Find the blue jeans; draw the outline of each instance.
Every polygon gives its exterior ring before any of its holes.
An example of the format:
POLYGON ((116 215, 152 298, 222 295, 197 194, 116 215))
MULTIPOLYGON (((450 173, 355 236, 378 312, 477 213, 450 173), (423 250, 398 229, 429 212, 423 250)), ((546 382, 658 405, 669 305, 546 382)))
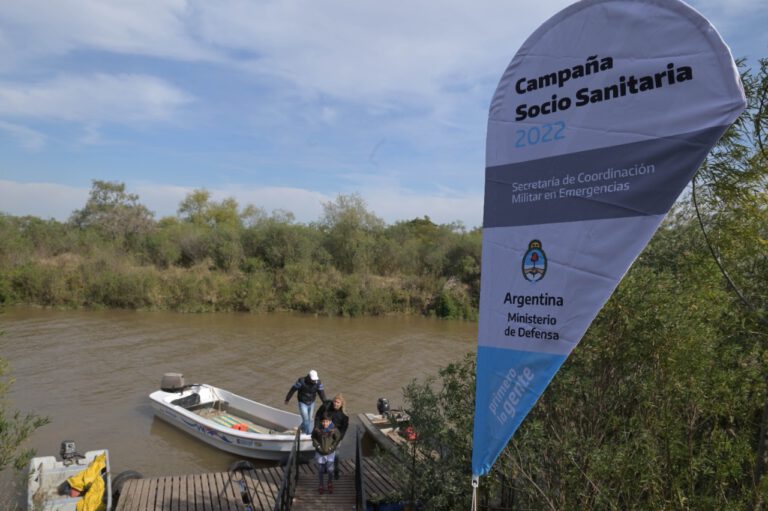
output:
POLYGON ((301 427, 303 432, 307 434, 311 434, 313 429, 313 415, 315 403, 307 404, 299 401, 299 410, 302 421, 301 427))

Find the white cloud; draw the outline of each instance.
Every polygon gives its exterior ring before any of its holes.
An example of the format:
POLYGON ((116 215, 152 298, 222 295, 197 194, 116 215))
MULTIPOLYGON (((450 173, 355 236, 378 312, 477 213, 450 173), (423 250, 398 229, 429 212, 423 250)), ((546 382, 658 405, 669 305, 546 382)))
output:
POLYGON ((51 55, 61 55, 75 50, 89 49, 116 53, 155 56, 184 60, 216 60, 220 58, 215 50, 199 44, 194 38, 195 14, 186 0, 133 0, 129 2, 96 0, 4 0, 0 5, 0 29, 6 40, 13 42, 14 52, 7 57, 19 59, 51 55))
POLYGON ((554 0, 524 5, 514 2, 450 0, 416 3, 399 0, 381 3, 358 3, 335 0, 319 3, 309 0, 264 1, 232 0, 213 3, 201 0, 136 0, 129 2, 94 0, 6 0, 0 4, 0 36, 6 40, 4 56, 23 64, 26 59, 90 50, 189 61, 204 61, 233 64, 264 77, 280 78, 301 90, 359 100, 388 97, 397 101, 414 101, 445 92, 443 86, 496 76, 531 29, 570 1, 554 0))
POLYGON ((67 220, 74 210, 84 206, 88 198, 89 190, 65 185, 50 183, 23 183, 4 180, 0 180, 0 212, 18 216, 30 215, 45 219, 53 218, 59 220, 67 220))
POLYGON ((460 221, 469 229, 482 225, 483 201, 483 194, 438 193, 432 194, 419 193, 393 187, 389 188, 362 190, 361 194, 367 202, 369 209, 389 223, 428 216, 434 223, 445 224, 460 221))
POLYGON ((252 71, 281 77, 309 91, 357 100, 395 96, 396 100, 414 101, 445 92, 443 86, 486 78, 494 80, 532 27, 569 2, 564 0, 522 6, 517 3, 488 1, 468 2, 458 0, 418 3, 399 1, 379 3, 353 3, 337 0, 320 4, 307 0, 275 2, 252 2, 237 0, 227 2, 224 9, 221 4, 200 3, 200 27, 205 38, 218 47, 249 52, 254 56, 249 63, 252 71))
MULTIPOLYGON (((94 0, 7 0, 0 3, 0 57, 23 64, 26 59, 91 50, 127 55, 138 55, 185 61, 204 61, 235 66, 268 80, 276 78, 309 95, 324 94, 343 99, 383 106, 425 104, 431 108, 451 108, 454 95, 487 95, 488 82, 493 86, 519 45, 541 22, 569 4, 572 0, 547 0, 539 2, 517 2, 446 0, 439 2, 366 2, 295 0, 269 1, 233 0, 210 2, 203 0, 134 0, 130 2, 94 0)), ((768 4, 763 0, 692 0, 693 4, 727 27, 765 15, 768 4)))
POLYGON ((48 81, 35 83, 9 82, 0 82, 0 115, 7 117, 25 117, 71 121, 106 122, 127 122, 169 120, 177 110, 192 100, 192 96, 162 80, 148 75, 124 74, 111 75, 103 74, 85 76, 63 75, 48 81))
POLYGON ((0 131, 3 131, 10 135, 18 141, 23 148, 33 151, 41 149, 45 144, 47 136, 37 131, 22 125, 0 121, 0 131))

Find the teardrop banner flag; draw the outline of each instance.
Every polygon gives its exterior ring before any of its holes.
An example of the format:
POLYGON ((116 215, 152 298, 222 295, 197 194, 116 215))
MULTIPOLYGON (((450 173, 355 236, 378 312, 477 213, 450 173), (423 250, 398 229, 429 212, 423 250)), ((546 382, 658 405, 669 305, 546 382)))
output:
POLYGON ((707 19, 679 0, 583 0, 554 15, 528 38, 503 74, 490 106, 487 139, 483 244, 473 461, 473 479, 486 474, 652 235, 713 146, 745 107, 744 93, 731 53, 707 19))

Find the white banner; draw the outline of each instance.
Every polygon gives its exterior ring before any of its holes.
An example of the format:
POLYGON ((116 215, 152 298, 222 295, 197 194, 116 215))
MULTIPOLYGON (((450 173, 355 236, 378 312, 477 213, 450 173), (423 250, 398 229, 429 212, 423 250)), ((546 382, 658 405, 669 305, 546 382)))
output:
POLYGON ((711 148, 746 106, 734 59, 714 28, 692 8, 678 0, 586 0, 572 5, 548 20, 525 42, 504 73, 491 104, 487 134, 486 179, 473 467, 475 477, 487 473, 500 453, 658 227, 711 148))

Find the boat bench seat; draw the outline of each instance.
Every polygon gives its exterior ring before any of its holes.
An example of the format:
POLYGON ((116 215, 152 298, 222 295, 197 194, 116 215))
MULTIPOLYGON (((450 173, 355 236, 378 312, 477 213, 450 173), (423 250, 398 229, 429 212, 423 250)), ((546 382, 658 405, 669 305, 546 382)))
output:
POLYGON ((234 415, 218 408, 208 408, 201 410, 195 410, 196 413, 225 427, 234 428, 235 425, 240 424, 247 426, 247 432, 266 434, 282 433, 289 434, 295 433, 295 430, 288 430, 284 431, 279 429, 270 428, 268 425, 258 424, 248 419, 234 415))
POLYGON ((225 412, 229 409, 229 401, 219 400, 211 402, 199 402, 198 398, 198 402, 190 406, 184 407, 190 411, 198 412, 201 410, 206 410, 211 409, 216 411, 225 412))

